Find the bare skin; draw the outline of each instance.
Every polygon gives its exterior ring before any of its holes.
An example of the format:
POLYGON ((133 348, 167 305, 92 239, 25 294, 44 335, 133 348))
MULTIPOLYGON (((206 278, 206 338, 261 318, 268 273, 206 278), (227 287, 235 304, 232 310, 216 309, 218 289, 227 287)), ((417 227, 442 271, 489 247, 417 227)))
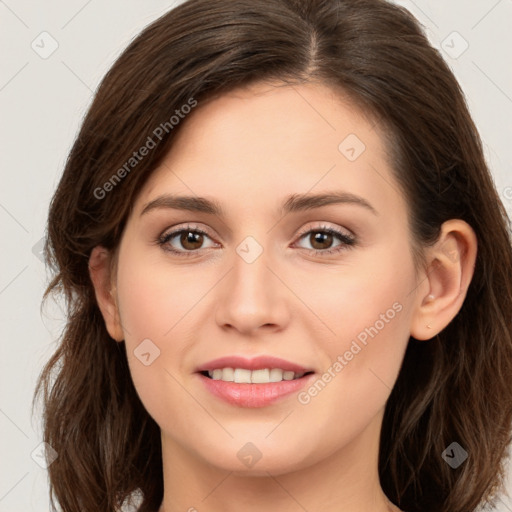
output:
POLYGON ((378 451, 384 408, 399 372, 410 335, 426 343, 451 321, 462 305, 473 271, 477 247, 474 231, 460 219, 445 222, 438 244, 425 250, 426 268, 414 267, 407 205, 388 162, 385 145, 375 126, 344 98, 321 84, 279 87, 260 84, 240 89, 199 106, 185 122, 170 152, 139 193, 116 255, 115 273, 109 274, 111 254, 97 246, 90 257, 91 276, 108 331, 114 340, 125 340, 132 378, 143 404, 161 428, 165 496, 159 512, 195 511, 294 512, 383 512, 400 510, 385 497, 378 478, 378 451), (233 355, 253 356, 262 354, 276 356, 312 369, 317 381, 327 372, 331 377, 319 391, 306 388, 262 408, 237 407, 212 395, 201 383, 196 367, 218 357, 233 355), (167 194, 202 197, 219 202, 225 216, 168 207, 153 201, 167 194), (343 191, 345 201, 285 214, 279 210, 290 195, 327 193, 343 191), (134 352, 146 338, 161 352, 149 365, 142 364, 134 352), (205 231, 194 245, 169 234, 180 229, 205 231), (325 232, 325 228, 336 230, 342 237, 326 234, 323 241, 310 232, 325 232), (248 453, 258 461, 250 466, 241 455, 248 453), (250 264, 243 254, 255 255, 263 250, 250 264))

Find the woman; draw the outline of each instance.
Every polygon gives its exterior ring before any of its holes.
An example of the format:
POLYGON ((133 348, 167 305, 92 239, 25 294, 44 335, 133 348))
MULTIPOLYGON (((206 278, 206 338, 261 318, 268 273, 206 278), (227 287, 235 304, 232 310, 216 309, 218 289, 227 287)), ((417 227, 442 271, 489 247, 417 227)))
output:
POLYGON ((43 391, 45 439, 59 455, 49 468, 52 496, 65 511, 112 511, 135 505, 139 511, 285 511, 306 510, 463 512, 491 500, 500 488, 512 417, 512 255, 508 222, 484 160, 480 139, 455 78, 408 11, 380 0, 214 0, 189 0, 155 21, 131 43, 103 80, 76 140, 51 205, 48 223, 47 257, 56 274, 47 292, 60 291, 67 297, 69 316, 59 349, 43 370, 37 391, 43 391))

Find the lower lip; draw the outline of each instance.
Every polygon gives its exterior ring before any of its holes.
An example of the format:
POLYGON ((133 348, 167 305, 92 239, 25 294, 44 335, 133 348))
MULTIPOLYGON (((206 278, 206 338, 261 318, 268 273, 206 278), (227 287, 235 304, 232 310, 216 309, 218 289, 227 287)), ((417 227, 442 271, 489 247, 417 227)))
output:
POLYGON ((227 382, 220 380, 215 380, 200 374, 198 374, 207 389, 214 395, 233 405, 252 408, 263 407, 271 404, 281 399, 298 391, 303 387, 313 378, 314 374, 309 374, 298 379, 287 381, 283 381, 272 383, 255 384, 227 382))

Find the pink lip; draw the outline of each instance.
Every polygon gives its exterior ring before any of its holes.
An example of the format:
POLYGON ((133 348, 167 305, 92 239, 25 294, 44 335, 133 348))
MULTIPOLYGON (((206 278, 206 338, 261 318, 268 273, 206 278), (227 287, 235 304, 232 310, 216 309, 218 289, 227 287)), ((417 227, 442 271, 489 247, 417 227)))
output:
POLYGON ((252 358, 248 358, 237 356, 229 356, 216 359, 208 362, 198 367, 196 371, 199 372, 225 368, 237 368, 250 370, 279 368, 286 371, 292 371, 295 373, 305 373, 312 370, 303 367, 297 364, 287 361, 283 359, 271 356, 262 356, 264 355, 252 358))
POLYGON ((215 396, 233 405, 251 408, 263 407, 271 404, 293 393, 298 391, 314 378, 314 374, 309 374, 295 380, 270 383, 257 384, 226 382, 219 380, 214 380, 201 374, 198 374, 206 389, 215 396))
POLYGON ((237 356, 222 357, 208 362, 198 367, 197 372, 206 389, 215 396, 233 405, 253 408, 266 406, 279 400, 297 391, 308 383, 315 374, 308 374, 298 379, 273 383, 254 384, 244 383, 226 382, 219 380, 214 380, 200 373, 216 369, 231 368, 236 368, 252 370, 277 368, 287 371, 292 371, 297 374, 311 372, 312 370, 277 357, 263 355, 252 358, 248 358, 237 356))

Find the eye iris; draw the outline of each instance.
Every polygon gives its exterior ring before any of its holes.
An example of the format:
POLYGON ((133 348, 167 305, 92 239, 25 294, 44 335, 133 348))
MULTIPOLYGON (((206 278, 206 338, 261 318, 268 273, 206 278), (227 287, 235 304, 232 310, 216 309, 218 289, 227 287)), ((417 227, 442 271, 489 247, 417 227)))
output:
POLYGON ((321 232, 313 232, 312 235, 313 238, 312 247, 316 249, 322 249, 329 248, 329 247, 332 243, 333 235, 329 233, 321 232), (318 243, 323 244, 321 243, 325 244, 327 242, 328 243, 328 247, 323 246, 317 247, 316 244, 318 243))
POLYGON ((180 237, 180 242, 184 248, 192 250, 199 248, 203 242, 203 236, 201 233, 197 233, 189 231, 183 231, 180 237), (192 246, 187 245, 192 243, 192 246))

